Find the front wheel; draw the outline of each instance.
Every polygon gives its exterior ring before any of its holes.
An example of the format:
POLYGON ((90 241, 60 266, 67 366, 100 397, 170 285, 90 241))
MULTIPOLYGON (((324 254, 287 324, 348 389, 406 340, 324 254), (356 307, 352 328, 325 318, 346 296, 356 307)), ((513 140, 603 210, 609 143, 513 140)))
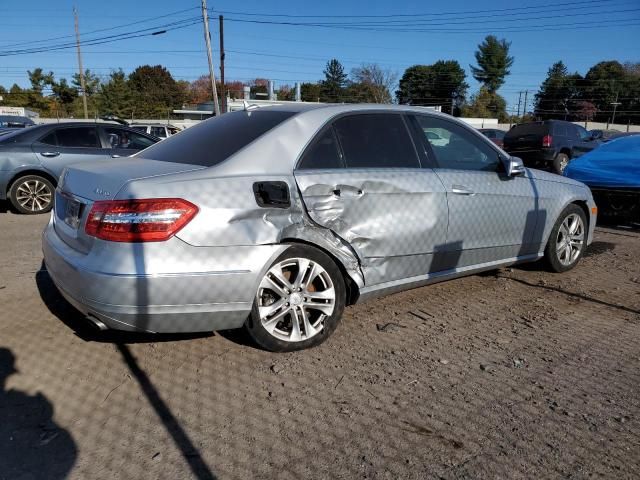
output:
POLYGON ((19 213, 28 214, 37 214, 49 212, 53 206, 54 185, 47 179, 37 175, 27 175, 14 181, 9 191, 9 198, 13 206, 19 213))
POLYGON ((292 245, 273 263, 260 281, 251 314, 244 326, 257 344, 270 351, 281 352, 299 350, 319 345, 334 331, 342 316, 346 300, 346 291, 342 274, 331 258, 324 253, 312 247, 300 245, 292 245))
POLYGON ((552 271, 557 272, 565 272, 575 267, 584 253, 586 246, 587 233, 586 228, 587 223, 585 213, 579 206, 572 204, 567 207, 559 217, 551 232, 545 251, 545 258, 552 271))

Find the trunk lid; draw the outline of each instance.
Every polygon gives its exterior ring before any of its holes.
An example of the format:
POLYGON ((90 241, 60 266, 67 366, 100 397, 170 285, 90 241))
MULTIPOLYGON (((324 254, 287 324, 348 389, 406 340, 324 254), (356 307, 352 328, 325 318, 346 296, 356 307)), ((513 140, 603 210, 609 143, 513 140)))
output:
POLYGON ((92 246, 95 239, 85 233, 84 228, 89 211, 95 201, 114 199, 116 195, 124 185, 131 181, 154 177, 186 172, 206 168, 201 166, 158 161, 129 157, 108 162, 88 162, 76 164, 66 169, 61 177, 59 185, 56 191, 53 218, 55 231, 67 245, 83 253, 88 253, 92 246))

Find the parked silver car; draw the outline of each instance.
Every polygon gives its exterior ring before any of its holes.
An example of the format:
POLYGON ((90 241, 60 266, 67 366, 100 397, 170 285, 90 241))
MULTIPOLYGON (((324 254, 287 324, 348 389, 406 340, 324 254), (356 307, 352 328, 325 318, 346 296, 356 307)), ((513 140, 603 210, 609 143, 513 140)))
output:
POLYGON ((418 107, 367 105, 294 105, 235 112, 202 123, 126 159, 103 163, 85 163, 66 168, 56 192, 54 213, 44 233, 43 246, 46 268, 64 296, 100 328, 161 332, 211 331, 245 326, 258 345, 275 351, 295 350, 319 344, 336 328, 346 305, 382 295, 509 264, 546 259, 553 270, 560 273, 575 266, 593 237, 597 209, 586 186, 561 176, 524 168, 521 161, 504 153, 481 134, 453 118, 418 107), (450 139, 445 145, 432 145, 424 132, 437 129, 450 139))

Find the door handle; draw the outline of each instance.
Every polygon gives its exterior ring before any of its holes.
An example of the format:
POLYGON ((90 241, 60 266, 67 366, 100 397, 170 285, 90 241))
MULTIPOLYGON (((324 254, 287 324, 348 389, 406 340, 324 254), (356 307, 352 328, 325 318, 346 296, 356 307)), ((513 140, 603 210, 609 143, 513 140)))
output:
POLYGON ((452 185, 452 193, 460 195, 466 195, 471 196, 475 195, 475 192, 462 185, 452 185))
POLYGON ((353 197, 360 196, 363 194, 363 190, 361 189, 356 188, 352 187, 344 187, 340 188, 337 188, 333 190, 333 194, 338 197, 353 197))
POLYGON ((111 158, 120 158, 123 156, 116 154, 112 155, 111 154, 111 158))
POLYGON ((56 157, 60 155, 60 153, 58 152, 41 152, 41 154, 42 156, 51 158, 52 157, 56 157))

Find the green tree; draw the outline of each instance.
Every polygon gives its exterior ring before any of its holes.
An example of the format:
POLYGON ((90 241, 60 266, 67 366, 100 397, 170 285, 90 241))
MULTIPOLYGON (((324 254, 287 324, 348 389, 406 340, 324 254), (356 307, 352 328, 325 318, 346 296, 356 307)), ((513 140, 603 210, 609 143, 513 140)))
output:
POLYGON ((596 106, 599 112, 596 116, 596 120, 603 121, 608 121, 611 117, 613 107, 611 104, 616 101, 623 103, 617 109, 620 114, 616 116, 617 121, 625 121, 629 118, 625 113, 629 108, 630 99, 628 93, 633 87, 630 74, 619 61, 603 61, 591 67, 585 76, 584 89, 583 98, 596 106))
POLYGON ((456 60, 441 60, 431 65, 415 65, 406 69, 399 83, 399 88, 396 92, 396 97, 399 103, 417 105, 435 105, 446 106, 453 105, 453 114, 457 115, 465 99, 468 86, 465 80, 467 75, 456 60))
POLYGON ((51 87, 54 82, 54 75, 52 72, 46 73, 43 72, 42 68, 37 68, 32 71, 27 71, 31 87, 30 91, 27 94, 27 104, 25 106, 37 111, 42 114, 48 113, 49 105, 49 101, 44 96, 43 92, 46 87, 51 87))
POLYGON ((321 83, 321 101, 337 103, 343 101, 345 87, 347 86, 347 76, 344 72, 344 68, 340 62, 336 59, 332 59, 328 61, 324 70, 325 79, 321 83))
POLYGON ((558 61, 551 66, 548 71, 547 77, 541 85, 539 90, 535 95, 534 105, 536 117, 543 119, 558 118, 572 119, 576 117, 576 112, 582 108, 577 104, 581 98, 580 87, 583 81, 582 77, 578 73, 570 74, 562 61, 558 61))
POLYGON ((488 88, 484 86, 480 88, 479 92, 472 96, 470 102, 462 108, 462 116, 476 118, 497 118, 501 122, 505 122, 509 119, 506 110, 506 102, 504 98, 495 92, 491 92, 488 88))
POLYGON ((71 114, 73 110, 72 106, 75 100, 78 96, 78 92, 77 89, 69 85, 66 79, 63 78, 58 81, 52 81, 52 86, 51 86, 53 94, 52 96, 56 103, 60 108, 61 111, 65 116, 71 114))
POLYGON ((149 65, 138 66, 129 76, 128 84, 133 94, 133 100, 135 111, 135 115, 139 118, 165 118, 170 110, 181 107, 183 103, 186 99, 184 90, 178 84, 167 69, 160 65, 151 66, 149 65))
POLYGON ((483 83, 486 88, 490 93, 494 93, 504 84, 506 76, 510 74, 510 68, 513 64, 514 58, 509 55, 510 43, 504 39, 498 40, 494 35, 488 35, 478 47, 474 55, 478 66, 470 66, 473 76, 478 82, 483 83))
MULTIPOLYGON (((93 73, 88 69, 86 69, 84 75, 85 79, 85 83, 86 93, 88 97, 95 95, 99 92, 100 86, 100 79, 97 75, 93 73)), ((81 84, 80 75, 76 72, 72 77, 72 84, 77 90, 80 94, 82 89, 81 84)))
POLYGON ((307 102, 318 102, 321 97, 321 89, 322 87, 320 83, 316 83, 302 82, 301 85, 301 100, 307 102))
POLYGON ((133 98, 133 93, 130 87, 126 74, 121 69, 116 71, 111 72, 109 79, 106 83, 102 83, 100 87, 100 93, 98 101, 98 108, 101 114, 110 115, 114 115, 123 118, 132 118, 136 113, 133 98))

